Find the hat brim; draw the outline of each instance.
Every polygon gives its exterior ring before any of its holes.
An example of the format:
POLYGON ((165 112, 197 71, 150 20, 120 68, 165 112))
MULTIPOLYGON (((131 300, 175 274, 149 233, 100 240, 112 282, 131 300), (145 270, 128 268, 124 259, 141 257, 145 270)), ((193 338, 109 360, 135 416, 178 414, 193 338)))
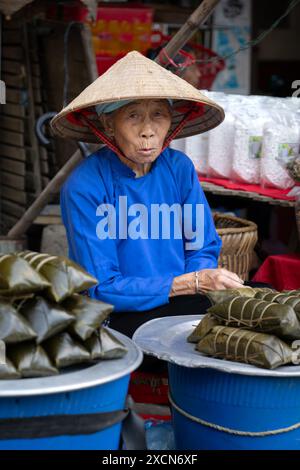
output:
POLYGON ((90 85, 68 105, 52 119, 51 124, 53 131, 59 136, 85 142, 98 143, 100 138, 96 136, 88 125, 75 117, 82 113, 87 114, 90 121, 103 133, 104 131, 101 121, 95 111, 95 105, 115 102, 121 100, 161 99, 171 99, 173 103, 172 123, 169 136, 184 118, 189 109, 194 108, 186 124, 177 134, 176 138, 188 137, 208 131, 219 125, 224 120, 224 112, 221 106, 211 100, 198 90, 184 80, 137 52, 133 51, 117 62, 101 76, 90 85))
MULTIPOLYGON (((105 132, 101 120, 95 111, 93 107, 75 109, 71 112, 61 113, 52 119, 51 125, 54 131, 59 136, 89 143, 99 143, 99 139, 86 124, 79 122, 76 118, 76 112, 81 111, 88 113, 89 118, 93 123, 101 132, 105 132)), ((183 138, 199 134, 211 130, 220 124, 225 117, 223 109, 217 105, 202 103, 196 102, 202 105, 202 111, 197 115, 196 113, 176 136, 175 138, 183 138)), ((168 135, 171 134, 184 117, 185 113, 178 111, 184 106, 185 109, 193 105, 191 101, 174 100, 172 115, 172 124, 168 135)), ((152 99, 163 99, 157 96, 152 99)))

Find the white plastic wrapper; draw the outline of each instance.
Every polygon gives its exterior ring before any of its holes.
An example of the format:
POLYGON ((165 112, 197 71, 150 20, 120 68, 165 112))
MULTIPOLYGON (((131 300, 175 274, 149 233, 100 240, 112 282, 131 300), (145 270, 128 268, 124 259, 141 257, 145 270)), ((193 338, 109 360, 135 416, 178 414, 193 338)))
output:
POLYGON ((191 159, 195 167, 196 171, 202 175, 207 175, 208 147, 208 132, 205 133, 186 138, 172 141, 170 147, 176 150, 182 151, 184 153, 191 159))
POLYGON ((258 96, 249 96, 244 98, 236 116, 235 134, 233 148, 233 157, 231 177, 235 181, 252 184, 259 184, 260 180, 260 164, 264 125, 271 120, 271 118, 266 97, 258 96))
POLYGON ((225 118, 223 122, 209 133, 207 175, 211 177, 224 178, 229 178, 231 174, 233 153, 233 149, 235 130, 235 119, 236 111, 240 106, 241 100, 244 98, 240 95, 233 95, 213 92, 213 94, 218 96, 209 96, 210 98, 215 100, 224 108, 225 114, 225 118))
POLYGON ((225 114, 225 119, 218 127, 209 132, 208 147, 208 152, 207 175, 212 177, 229 178, 231 173, 235 130, 235 117, 229 110, 225 114))
POLYGON ((261 184, 264 186, 286 189, 290 188, 294 186, 294 182, 286 170, 286 165, 291 158, 295 157, 298 151, 299 143, 299 129, 297 125, 285 125, 274 122, 265 125, 263 139, 261 165, 261 184))
POLYGON ((278 99, 272 107, 272 122, 265 124, 264 129, 261 160, 261 182, 262 186, 276 187, 282 189, 287 189, 294 186, 294 181, 290 176, 286 168, 288 163, 296 158, 299 153, 300 137, 300 103, 291 97, 284 99, 278 99))
MULTIPOLYGON (((171 142, 170 147, 176 150, 182 151, 184 153, 191 159, 194 165, 197 172, 203 176, 207 176, 208 172, 208 150, 209 140, 210 134, 215 130, 204 133, 183 139, 175 140, 171 142)), ((222 92, 214 92, 206 90, 201 90, 202 93, 225 108, 224 104, 225 104, 227 100, 227 96, 222 92)))

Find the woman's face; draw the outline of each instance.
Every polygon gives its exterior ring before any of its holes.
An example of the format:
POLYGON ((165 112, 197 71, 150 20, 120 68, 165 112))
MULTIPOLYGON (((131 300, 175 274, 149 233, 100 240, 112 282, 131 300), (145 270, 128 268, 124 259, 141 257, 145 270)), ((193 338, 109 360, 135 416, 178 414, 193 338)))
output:
POLYGON ((115 111, 111 117, 107 118, 106 127, 110 130, 117 145, 121 150, 125 156, 137 163, 144 164, 153 162, 160 154, 166 137, 171 125, 171 109, 167 100, 156 100, 142 100, 133 102, 115 111))

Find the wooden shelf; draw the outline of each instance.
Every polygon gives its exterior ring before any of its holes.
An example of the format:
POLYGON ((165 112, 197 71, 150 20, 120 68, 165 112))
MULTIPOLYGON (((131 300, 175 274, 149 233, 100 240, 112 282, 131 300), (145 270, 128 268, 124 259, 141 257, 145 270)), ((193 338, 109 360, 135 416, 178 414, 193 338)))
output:
POLYGON ((251 199, 257 201, 264 202, 269 204, 287 207, 294 207, 295 205, 294 201, 290 201, 281 199, 277 199, 261 195, 253 192, 236 190, 227 189, 221 186, 212 183, 206 182, 201 182, 201 186, 205 192, 209 192, 218 195, 246 198, 251 199))

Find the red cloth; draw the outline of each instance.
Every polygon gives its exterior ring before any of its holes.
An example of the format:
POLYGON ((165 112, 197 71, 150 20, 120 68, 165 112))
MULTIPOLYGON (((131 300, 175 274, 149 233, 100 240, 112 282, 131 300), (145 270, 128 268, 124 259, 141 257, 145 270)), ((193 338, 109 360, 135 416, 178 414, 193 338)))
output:
POLYGON ((300 289, 300 255, 292 254, 287 255, 279 255, 269 256, 264 262, 255 275, 252 280, 258 282, 263 282, 270 283, 273 287, 279 291, 284 290, 300 289))
POLYGON ((276 199, 280 199, 293 201, 296 198, 287 196, 290 189, 286 190, 270 188, 263 188, 258 185, 253 185, 241 183, 235 183, 229 180, 218 178, 207 178, 199 175, 199 180, 205 182, 209 182, 223 187, 227 189, 242 191, 246 191, 253 192, 258 194, 276 199))
POLYGON ((157 374, 135 371, 131 375, 129 386, 129 393, 132 397, 135 402, 140 403, 149 403, 159 405, 165 405, 169 404, 168 393, 169 388, 168 385, 168 378, 167 374, 157 374))

